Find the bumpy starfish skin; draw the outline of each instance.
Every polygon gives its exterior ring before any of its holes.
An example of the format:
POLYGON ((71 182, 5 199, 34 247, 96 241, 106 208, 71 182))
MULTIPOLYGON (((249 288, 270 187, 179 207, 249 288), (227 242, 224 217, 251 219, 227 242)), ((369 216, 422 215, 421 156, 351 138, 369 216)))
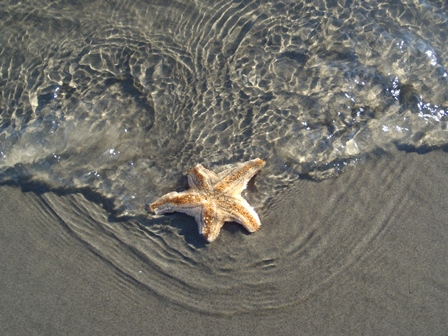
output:
POLYGON ((253 160, 242 163, 233 168, 228 169, 217 174, 205 168, 200 164, 191 169, 188 175, 188 182, 190 187, 187 191, 179 192, 171 192, 165 195, 150 205, 150 211, 160 214, 174 212, 181 212, 194 217, 199 226, 199 231, 209 243, 215 240, 225 222, 236 222, 244 226, 249 232, 253 232, 259 229, 261 225, 258 215, 255 211, 241 195, 241 193, 246 187, 249 180, 265 165, 265 161, 258 158, 253 160))

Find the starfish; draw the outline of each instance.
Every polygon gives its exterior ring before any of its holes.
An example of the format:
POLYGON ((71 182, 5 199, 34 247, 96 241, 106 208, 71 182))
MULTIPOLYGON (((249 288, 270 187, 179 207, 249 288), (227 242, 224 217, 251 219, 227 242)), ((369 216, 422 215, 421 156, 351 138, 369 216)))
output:
POLYGON ((259 229, 261 225, 258 215, 245 199, 241 195, 250 179, 265 165, 265 161, 258 158, 239 164, 235 167, 216 173, 205 168, 200 163, 191 169, 188 175, 188 179, 189 189, 182 192, 171 192, 165 195, 150 205, 150 210, 156 214, 161 214, 175 212, 181 212, 194 217, 199 227, 199 231, 209 243, 215 240, 225 222, 237 222, 246 228, 249 232, 253 232, 259 229))

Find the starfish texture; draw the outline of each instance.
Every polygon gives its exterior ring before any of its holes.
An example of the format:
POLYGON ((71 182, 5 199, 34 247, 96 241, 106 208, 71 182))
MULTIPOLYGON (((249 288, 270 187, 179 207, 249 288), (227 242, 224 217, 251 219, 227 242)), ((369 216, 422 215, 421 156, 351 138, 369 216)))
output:
POLYGON ((174 212, 181 212, 194 217, 199 227, 199 231, 209 243, 215 240, 225 222, 236 222, 244 226, 249 232, 253 232, 259 229, 261 225, 258 215, 255 211, 241 195, 241 193, 246 187, 250 179, 265 165, 265 161, 258 158, 239 164, 235 167, 216 173, 205 168, 200 163, 191 169, 188 175, 188 182, 190 189, 182 192, 171 192, 165 195, 150 205, 150 211, 160 214, 174 212))

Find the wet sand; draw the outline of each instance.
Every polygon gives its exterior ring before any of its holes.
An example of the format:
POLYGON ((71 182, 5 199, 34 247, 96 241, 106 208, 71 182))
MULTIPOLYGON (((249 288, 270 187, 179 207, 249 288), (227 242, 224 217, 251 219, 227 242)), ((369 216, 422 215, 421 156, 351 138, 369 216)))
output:
POLYGON ((0 252, 2 256, 0 303, 0 335, 221 335, 273 335, 359 334, 378 335, 444 335, 448 329, 448 253, 448 209, 446 205, 448 184, 448 154, 439 150, 422 155, 402 152, 371 161, 344 172, 339 178, 318 183, 310 181, 299 181, 276 197, 276 201, 262 220, 266 226, 304 218, 312 218, 313 213, 325 210, 324 199, 338 204, 337 222, 329 213, 329 218, 337 225, 345 221, 358 221, 360 226, 380 224, 381 229, 370 239, 367 251, 359 256, 329 283, 318 291, 292 305, 278 309, 226 316, 200 313, 176 304, 149 292, 123 276, 112 266, 70 233, 55 213, 42 211, 40 197, 32 192, 22 192, 17 187, 0 186, 0 252))

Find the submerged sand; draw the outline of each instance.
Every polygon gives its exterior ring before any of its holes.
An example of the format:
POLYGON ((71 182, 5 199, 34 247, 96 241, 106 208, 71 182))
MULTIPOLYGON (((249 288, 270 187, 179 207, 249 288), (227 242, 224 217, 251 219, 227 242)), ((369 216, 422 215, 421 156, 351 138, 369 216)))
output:
POLYGON ((0 186, 0 250, 2 265, 0 272, 0 335, 219 335, 277 334, 290 335, 343 334, 444 335, 448 329, 448 253, 448 209, 446 205, 448 184, 448 155, 440 150, 425 154, 399 152, 392 156, 384 156, 345 171, 339 178, 318 183, 310 181, 298 181, 286 189, 278 196, 262 219, 266 233, 272 230, 274 225, 295 221, 300 224, 318 218, 327 218, 333 225, 355 221, 362 227, 373 225, 380 228, 369 240, 366 250, 336 275, 328 285, 288 306, 272 310, 252 311, 244 314, 226 315, 205 314, 185 307, 148 291, 125 277, 108 262, 64 227, 64 222, 50 209, 42 207, 39 195, 33 192, 23 192, 12 186, 0 186), (330 202, 335 210, 328 211, 330 202), (327 212, 327 216, 315 216, 327 212))

